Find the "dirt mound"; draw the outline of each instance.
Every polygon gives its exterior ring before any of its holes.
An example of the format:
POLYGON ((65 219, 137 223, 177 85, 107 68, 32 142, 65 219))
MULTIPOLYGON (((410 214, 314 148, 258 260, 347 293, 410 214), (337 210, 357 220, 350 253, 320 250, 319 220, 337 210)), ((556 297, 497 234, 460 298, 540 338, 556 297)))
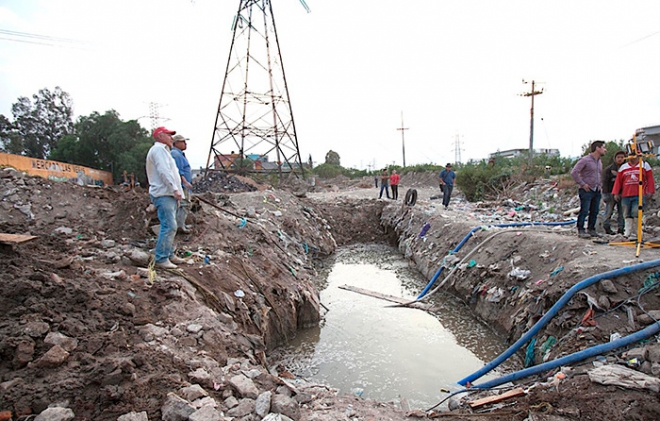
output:
POLYGON ((239 192, 247 192, 259 190, 256 184, 253 180, 247 178, 228 174, 220 171, 211 171, 205 175, 203 174, 193 180, 193 193, 200 193, 208 192, 217 193, 226 193, 230 192, 234 193, 239 192))

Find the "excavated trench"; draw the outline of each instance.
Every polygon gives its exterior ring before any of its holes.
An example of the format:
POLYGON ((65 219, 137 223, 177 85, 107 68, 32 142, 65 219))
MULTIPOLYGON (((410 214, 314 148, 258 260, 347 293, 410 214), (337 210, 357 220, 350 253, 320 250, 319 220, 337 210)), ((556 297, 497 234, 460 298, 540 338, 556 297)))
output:
POLYGON ((322 306, 322 321, 318 327, 301 331, 294 339, 270 356, 298 377, 328 385, 340 391, 375 400, 395 402, 401 406, 421 409, 431 407, 444 397, 444 390, 457 391, 456 380, 477 369, 505 350, 503 340, 485 324, 477 320, 464 303, 447 294, 438 294, 420 308, 393 307, 391 302, 378 297, 382 294, 411 300, 427 285, 424 278, 395 247, 384 244, 359 244, 340 248, 326 263, 326 268, 316 280, 322 306), (356 288, 363 289, 363 293, 356 292, 356 288))

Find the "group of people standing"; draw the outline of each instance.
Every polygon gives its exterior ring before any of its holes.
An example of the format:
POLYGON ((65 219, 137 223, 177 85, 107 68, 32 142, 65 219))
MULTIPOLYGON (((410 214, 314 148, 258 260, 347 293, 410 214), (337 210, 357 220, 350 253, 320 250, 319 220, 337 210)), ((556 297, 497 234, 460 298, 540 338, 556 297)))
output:
POLYGON ((375 182, 377 188, 378 186, 378 181, 380 178, 380 187, 379 199, 382 199, 383 192, 385 192, 388 199, 397 200, 398 198, 398 186, 400 181, 400 177, 395 169, 392 170, 392 175, 389 174, 387 169, 383 169, 379 177, 376 177, 375 182), (392 193, 391 197, 390 194, 389 187, 391 187, 392 193))
POLYGON ((189 233, 190 229, 185 223, 190 205, 190 197, 192 190, 192 171, 184 152, 187 147, 188 139, 164 127, 158 127, 153 132, 154 144, 149 150, 146 160, 146 170, 149 183, 149 193, 151 201, 157 208, 157 213, 160 223, 160 229, 155 250, 155 266, 167 269, 175 269, 177 264, 181 264, 185 261, 174 254, 174 239, 177 232, 189 233))
POLYGON ((596 223, 602 197, 606 206, 603 227, 606 234, 615 234, 611 227, 611 218, 616 208, 617 214, 617 232, 624 235, 628 239, 636 239, 637 214, 640 182, 642 186, 642 208, 655 192, 654 180, 652 170, 649 164, 640 160, 636 150, 628 154, 621 150, 616 152, 612 164, 603 169, 601 159, 607 152, 604 141, 594 141, 590 146, 590 153, 580 159, 571 171, 571 176, 578 186, 578 192, 580 200, 580 209, 577 221, 578 236, 582 238, 603 237, 596 230, 596 223), (587 229, 583 226, 587 220, 587 229))
MULTIPOLYGON (((398 200, 398 189, 400 177, 394 168, 390 176, 387 169, 382 169, 380 176, 375 176, 375 187, 378 188, 380 179, 380 188, 379 199, 382 199, 383 192, 385 192, 387 199, 398 200), (392 190, 392 194, 390 197, 389 186, 392 190)), ((439 186, 443 193, 443 199, 442 203, 446 210, 447 209, 450 201, 456 175, 452 168, 452 164, 448 163, 438 176, 439 180, 439 186)))

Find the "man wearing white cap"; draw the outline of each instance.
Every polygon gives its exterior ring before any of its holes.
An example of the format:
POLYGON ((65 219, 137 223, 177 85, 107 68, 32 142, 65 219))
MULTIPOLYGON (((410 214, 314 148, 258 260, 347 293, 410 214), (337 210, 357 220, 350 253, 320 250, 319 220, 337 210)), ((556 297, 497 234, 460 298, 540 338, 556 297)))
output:
POLYGON ((192 188, 192 176, 191 167, 186 157, 184 152, 187 148, 187 143, 188 139, 181 135, 175 135, 172 137, 173 141, 173 147, 171 151, 171 154, 177 166, 181 181, 181 183, 184 188, 183 192, 184 196, 179 205, 176 215, 176 219, 179 232, 186 233, 190 233, 191 229, 185 224, 190 206, 190 199, 192 188))
POLYGON ((177 132, 169 130, 164 127, 159 127, 154 130, 153 135, 155 142, 148 152, 146 160, 146 170, 149 183, 149 192, 152 203, 156 206, 158 215, 161 225, 155 250, 155 263, 157 267, 168 269, 178 268, 175 263, 183 263, 183 259, 174 256, 174 239, 177 229, 176 214, 179 202, 183 196, 183 190, 178 170, 175 162, 170 153, 173 141, 172 136, 177 132))

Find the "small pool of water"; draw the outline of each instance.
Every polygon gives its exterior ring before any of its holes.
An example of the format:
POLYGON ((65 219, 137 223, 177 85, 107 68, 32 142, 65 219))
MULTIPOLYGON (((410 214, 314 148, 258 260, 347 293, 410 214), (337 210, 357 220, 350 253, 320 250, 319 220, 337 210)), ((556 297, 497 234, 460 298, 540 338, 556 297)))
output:
MULTIPOLYGON (((395 248, 377 245, 365 245, 340 250, 319 285, 321 302, 329 311, 322 309, 323 319, 319 327, 301 331, 294 340, 274 354, 275 358, 295 375, 339 389, 341 393, 352 393, 375 400, 400 402, 406 400, 412 409, 425 409, 434 405, 447 396, 441 389, 460 390, 456 381, 478 369, 507 348, 502 338, 498 338, 488 327, 478 321, 460 301, 448 295, 436 294, 429 302, 434 308, 432 312, 410 308, 391 308, 392 302, 338 288, 347 285, 384 294, 413 299, 421 292, 427 282, 416 270, 410 268, 407 262, 395 248)), ((482 382, 493 377, 496 373, 481 378, 482 382)))

